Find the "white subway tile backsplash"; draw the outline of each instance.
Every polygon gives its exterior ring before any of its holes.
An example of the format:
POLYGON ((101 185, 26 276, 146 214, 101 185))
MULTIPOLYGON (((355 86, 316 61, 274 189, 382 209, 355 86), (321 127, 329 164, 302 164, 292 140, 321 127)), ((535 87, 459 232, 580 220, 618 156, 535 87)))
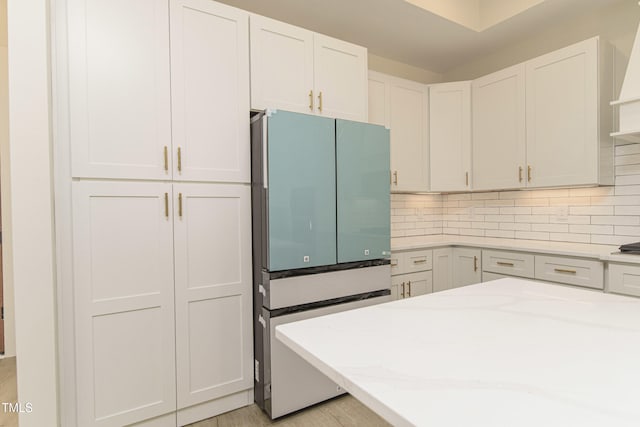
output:
POLYGON ((570 242, 579 243, 590 243, 591 235, 587 234, 560 233, 550 233, 549 240, 556 241, 570 242))
POLYGON ((583 206, 578 207, 569 207, 569 215, 613 215, 614 211, 613 206, 589 206, 587 207, 583 206))
POLYGON ((563 233, 567 233, 569 230, 569 224, 531 224, 531 231, 538 232, 546 232, 563 233))
MULTIPOLYGON (((591 224, 599 224, 622 225, 640 225, 640 216, 624 216, 620 215, 618 216, 593 216, 591 219, 591 224)), ((617 214, 617 208, 616 211, 617 214)))
POLYGON ((596 225, 574 224, 569 225, 569 231, 572 233, 597 234, 613 234, 613 225, 596 225))
POLYGON ((515 238, 515 231, 505 230, 486 230, 485 232, 485 236, 488 237, 509 238, 515 238))
POLYGON ((520 231, 516 231, 515 236, 515 238, 519 239, 538 240, 549 240, 549 233, 543 232, 534 232, 520 231))
POLYGON ((500 223, 500 229, 503 230, 525 231, 530 231, 531 229, 531 224, 527 223, 500 223))
POLYGON ((615 235, 636 236, 640 236, 640 226, 615 226, 615 235))

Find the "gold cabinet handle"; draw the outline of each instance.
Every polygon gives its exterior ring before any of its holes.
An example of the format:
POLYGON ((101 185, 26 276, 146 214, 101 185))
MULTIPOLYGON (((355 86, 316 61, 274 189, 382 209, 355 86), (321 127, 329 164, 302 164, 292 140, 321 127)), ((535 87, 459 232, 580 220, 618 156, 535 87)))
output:
POLYGON ((558 273, 575 274, 577 274, 577 272, 576 270, 572 270, 559 268, 554 268, 554 271, 558 273))
POLYGON ((393 267, 398 266, 398 262, 396 260, 395 263, 392 259, 390 263, 391 267, 393 267))
POLYGON ((474 272, 476 272, 478 268, 478 264, 477 263, 478 259, 477 256, 474 256, 474 272))
POLYGON ((178 147, 177 150, 178 165, 177 166, 178 172, 181 172, 182 168, 182 162, 181 147, 178 147))
POLYGON ((164 146, 164 170, 167 171, 168 171, 168 147, 166 146, 164 146))
POLYGON ((399 172, 395 171, 393 173, 393 184, 397 186, 398 184, 398 173, 399 172))
POLYGON ((323 100, 322 91, 320 91, 318 97, 319 102, 318 107, 318 109, 321 113, 323 109, 323 100))
POLYGON ((405 284, 404 282, 400 285, 402 286, 402 290, 401 294, 402 298, 405 298, 405 284))
POLYGON ((427 260, 425 259, 422 259, 418 260, 414 260, 413 263, 415 264, 419 264, 426 263, 427 260))
POLYGON ((309 95, 309 108, 312 112, 314 107, 313 96, 313 90, 310 90, 309 95))
POLYGON ((164 195, 165 218, 169 218, 169 204, 168 193, 165 192, 164 195))
POLYGON ((411 281, 408 281, 407 285, 408 287, 407 297, 411 297, 411 281))
POLYGON ((501 262, 499 261, 498 260, 497 265, 501 266, 514 267, 514 263, 505 262, 501 262))
POLYGON ((179 217, 181 217, 183 216, 183 212, 182 193, 179 193, 178 198, 178 209, 179 217))
POLYGON ((519 178, 519 182, 522 182, 523 180, 523 175, 522 177, 523 169, 520 165, 519 167, 519 171, 518 174, 519 178))
POLYGON ((531 182, 532 178, 532 168, 529 164, 528 168, 527 175, 528 182, 531 182))
POLYGON ((465 185, 468 186, 469 186, 469 172, 466 172, 465 175, 465 185))

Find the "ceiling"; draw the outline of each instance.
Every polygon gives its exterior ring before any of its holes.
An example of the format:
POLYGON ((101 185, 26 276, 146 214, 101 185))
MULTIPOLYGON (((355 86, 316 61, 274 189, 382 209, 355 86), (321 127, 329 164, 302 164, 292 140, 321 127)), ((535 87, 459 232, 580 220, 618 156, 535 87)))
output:
POLYGON ((436 72, 442 73, 499 49, 509 43, 537 32, 560 22, 624 0, 550 0, 542 1, 520 0, 507 0, 526 4, 518 9, 507 13, 501 13, 500 0, 457 0, 456 3, 464 5, 466 1, 471 9, 470 13, 462 6, 452 13, 435 8, 435 12, 424 9, 431 4, 444 4, 442 0, 219 0, 228 4, 337 38, 367 47, 370 53, 436 72), (482 7, 483 1, 485 6, 484 20, 482 7), (469 19, 481 19, 474 22, 469 19))

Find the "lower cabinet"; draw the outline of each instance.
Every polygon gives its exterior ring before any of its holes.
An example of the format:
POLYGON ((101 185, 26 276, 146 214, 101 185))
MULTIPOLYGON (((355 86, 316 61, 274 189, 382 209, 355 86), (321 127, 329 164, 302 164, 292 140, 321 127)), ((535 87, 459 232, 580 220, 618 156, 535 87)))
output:
MULTIPOLYGON (((247 185, 205 184, 185 184, 154 182, 77 181, 72 183, 73 226, 77 401, 78 426, 105 426, 128 425, 152 419, 156 425, 175 424, 181 425, 217 414, 193 411, 183 417, 179 410, 246 390, 248 401, 253 381, 252 372, 251 321, 251 283, 250 191, 247 185)), ((217 411, 232 409, 219 402, 217 411)))
POLYGON ((623 264, 609 263, 608 268, 608 291, 614 293, 633 296, 640 297, 640 265, 636 264, 623 264))
POLYGON ((459 287, 479 283, 482 281, 482 267, 481 263, 482 259, 482 252, 480 249, 464 248, 453 248, 453 261, 452 263, 453 271, 452 275, 453 279, 453 287, 459 287))
POLYGON ((433 292, 432 268, 433 250, 417 250, 411 251, 393 252, 391 256, 392 274, 391 295, 394 300, 406 298, 425 294, 433 292))
POLYGON ((433 250, 433 291, 436 292, 453 288, 453 248, 440 248, 433 250))

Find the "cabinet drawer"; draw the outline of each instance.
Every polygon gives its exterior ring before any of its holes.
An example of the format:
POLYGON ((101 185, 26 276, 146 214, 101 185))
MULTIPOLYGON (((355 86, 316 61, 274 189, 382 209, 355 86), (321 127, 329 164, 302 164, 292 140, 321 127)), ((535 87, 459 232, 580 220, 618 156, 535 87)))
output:
POLYGON ((412 251, 403 253, 404 257, 404 268, 402 273, 410 273, 414 272, 432 270, 433 260, 432 254, 432 250, 420 250, 416 251, 412 251))
POLYGON ((569 284, 597 289, 604 289, 603 266, 602 262, 593 260, 588 260, 558 257, 540 256, 535 256, 535 278, 542 280, 569 284))
POLYGON ((400 252, 392 252, 390 258, 391 274, 392 276, 397 275, 402 273, 404 269, 404 253, 400 252))
POLYGON ((609 276, 608 287, 610 292, 634 296, 640 296, 640 266, 634 265, 609 264, 609 276))
POLYGON ((534 255, 515 252, 484 250, 482 252, 482 270, 484 271, 520 277, 533 278, 535 273, 534 255))

